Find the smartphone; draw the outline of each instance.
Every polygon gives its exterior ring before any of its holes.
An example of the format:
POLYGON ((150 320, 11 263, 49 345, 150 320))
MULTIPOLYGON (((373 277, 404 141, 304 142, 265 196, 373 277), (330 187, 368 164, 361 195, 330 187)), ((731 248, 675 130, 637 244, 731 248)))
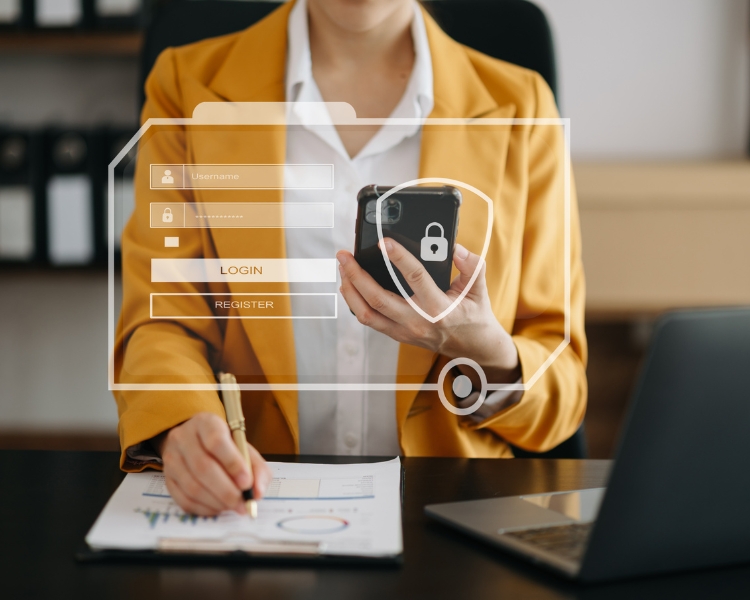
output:
MULTIPOLYGON (((442 291, 449 290, 453 255, 459 219, 459 211, 462 200, 461 192, 452 186, 430 187, 419 187, 415 186, 400 190, 381 202, 381 220, 383 237, 389 237, 398 242, 422 262, 429 274, 442 291)), ((377 215, 378 199, 393 188, 375 185, 368 185, 360 190, 357 197, 358 206, 354 255, 360 266, 368 272, 382 287, 395 293, 400 294, 387 268, 382 252, 378 246, 377 215)), ((409 296, 414 294, 397 268, 392 266, 399 281, 409 296)))

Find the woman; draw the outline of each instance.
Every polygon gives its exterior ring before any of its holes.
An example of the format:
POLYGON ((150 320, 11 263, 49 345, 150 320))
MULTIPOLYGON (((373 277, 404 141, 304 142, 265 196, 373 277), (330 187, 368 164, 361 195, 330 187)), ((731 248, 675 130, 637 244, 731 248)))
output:
MULTIPOLYGON (((131 391, 118 393, 123 469, 136 470, 162 463, 169 491, 184 509, 204 516, 228 509, 244 511, 240 491, 252 485, 260 497, 272 476, 258 451, 512 457, 508 443, 541 452, 572 436, 584 415, 586 399, 583 279, 575 200, 572 205, 570 343, 565 345, 565 301, 559 266, 563 235, 560 215, 563 147, 559 127, 524 125, 501 130, 481 142, 461 128, 442 136, 418 127, 395 134, 385 129, 336 126, 336 135, 325 137, 303 128, 289 128, 283 155, 233 162, 334 163, 343 183, 333 193, 338 232, 353 230, 353 195, 362 183, 396 184, 419 177, 447 177, 470 182, 493 197, 495 217, 486 265, 478 257, 487 217, 462 207, 462 226, 453 260, 458 273, 448 294, 441 292, 415 259, 393 240, 384 240, 390 259, 414 289, 416 302, 431 315, 441 312, 460 293, 478 267, 480 274, 465 299, 446 317, 434 325, 421 317, 401 297, 383 290, 358 266, 349 250, 354 239, 263 230, 239 249, 197 234, 181 243, 183 256, 263 256, 272 245, 284 256, 305 256, 311 247, 337 254, 341 279, 340 298, 347 305, 329 329, 312 330, 305 320, 227 322, 224 330, 210 320, 204 325, 148 320, 149 273, 137 264, 147 256, 159 256, 158 239, 148 234, 148 198, 143 194, 123 237, 124 301, 116 348, 116 373, 122 383, 173 381, 199 372, 209 381, 214 372, 257 373, 272 383, 289 363, 295 365, 295 382, 338 374, 338 381, 358 381, 373 368, 382 381, 405 383, 433 382, 449 359, 464 357, 479 363, 490 383, 527 383, 526 392, 494 392, 470 418, 460 418, 443 408, 435 391, 320 392, 279 390, 243 394, 254 470, 248 472, 232 444, 216 391, 160 392, 131 391)), ((224 100, 239 102, 322 101, 349 102, 361 118, 557 117, 553 96, 537 74, 481 55, 452 41, 413 0, 300 0, 283 6, 249 30, 162 53, 149 79, 143 118, 190 116, 198 102, 224 100)), ((137 179, 146 182, 144 164, 184 164, 188 142, 142 148, 137 179)), ((475 393, 455 397, 458 404, 472 404, 475 393)), ((476 371, 461 367, 478 390, 476 371)), ((284 201, 294 200, 294 191, 286 191, 284 201)))

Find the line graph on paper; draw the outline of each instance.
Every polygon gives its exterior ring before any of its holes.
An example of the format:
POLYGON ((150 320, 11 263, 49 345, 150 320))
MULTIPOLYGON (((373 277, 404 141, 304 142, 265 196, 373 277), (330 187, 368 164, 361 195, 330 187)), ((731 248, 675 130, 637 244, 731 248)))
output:
POLYGON ((221 516, 203 517, 184 512, 179 507, 172 499, 167 489, 164 474, 152 474, 145 489, 141 494, 142 501, 133 511, 143 516, 147 522, 150 529, 174 529, 174 526, 200 526, 218 522, 221 516))

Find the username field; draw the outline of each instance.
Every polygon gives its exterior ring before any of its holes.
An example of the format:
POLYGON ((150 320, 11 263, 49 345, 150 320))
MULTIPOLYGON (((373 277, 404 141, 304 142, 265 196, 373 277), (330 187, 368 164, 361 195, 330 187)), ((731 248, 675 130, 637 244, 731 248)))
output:
POLYGON ((260 189, 334 189, 334 168, 331 164, 150 164, 150 189, 212 189, 216 190, 227 189, 241 190, 260 189))

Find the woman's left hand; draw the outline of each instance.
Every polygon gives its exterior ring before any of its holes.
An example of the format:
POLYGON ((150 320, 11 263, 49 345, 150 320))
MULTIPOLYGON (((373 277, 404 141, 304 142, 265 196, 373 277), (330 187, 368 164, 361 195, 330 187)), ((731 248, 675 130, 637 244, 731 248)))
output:
POLYGON ((489 382, 503 383, 517 380, 520 374, 518 353, 511 337, 498 322, 492 311, 485 278, 485 265, 481 258, 457 243, 453 258, 459 273, 446 294, 437 286, 420 261, 395 240, 385 237, 384 242, 390 262, 399 270, 414 293, 412 300, 431 317, 442 313, 463 291, 481 262, 478 276, 468 293, 449 314, 435 324, 418 314, 403 297, 384 289, 365 271, 359 266, 351 253, 344 251, 337 252, 342 283, 340 290, 349 307, 361 323, 387 335, 398 342, 423 347, 450 358, 471 358, 483 367, 489 382))

